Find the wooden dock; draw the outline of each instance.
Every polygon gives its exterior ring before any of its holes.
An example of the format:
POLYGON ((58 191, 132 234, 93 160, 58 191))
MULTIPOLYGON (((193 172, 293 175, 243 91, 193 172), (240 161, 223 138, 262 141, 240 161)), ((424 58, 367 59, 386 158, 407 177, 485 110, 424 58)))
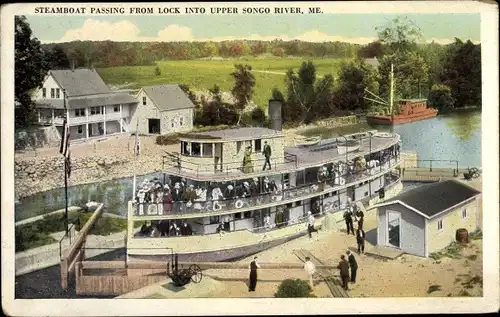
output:
POLYGON ((304 249, 299 249, 292 252, 303 262, 305 262, 305 258, 309 257, 311 262, 315 264, 317 268, 317 273, 324 279, 326 283, 329 288, 332 295, 337 298, 350 298, 351 296, 347 291, 343 289, 340 280, 337 275, 333 273, 331 269, 319 268, 324 265, 324 264, 309 251, 304 249))
POLYGON ((443 168, 432 168, 424 167, 416 168, 412 167, 412 168, 407 167, 407 168, 402 167, 401 170, 402 181, 427 182, 435 182, 444 180, 455 179, 459 179, 463 178, 463 174, 469 170, 465 169, 443 168))

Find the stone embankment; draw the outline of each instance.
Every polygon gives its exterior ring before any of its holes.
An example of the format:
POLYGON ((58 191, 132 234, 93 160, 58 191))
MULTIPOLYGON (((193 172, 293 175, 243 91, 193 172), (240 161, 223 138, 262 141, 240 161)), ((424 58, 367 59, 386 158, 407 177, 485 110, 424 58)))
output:
MULTIPOLYGON (((132 151, 134 138, 129 136, 123 136, 95 143, 91 142, 71 145, 71 176, 67 185, 71 186, 92 183, 133 176, 135 167, 137 175, 152 173, 162 170, 162 155, 167 151, 175 151, 176 147, 168 146, 159 146, 155 144, 155 137, 141 137, 141 155, 136 158, 138 162, 134 163, 134 155, 132 151)), ((39 192, 64 187, 64 160, 57 147, 39 149, 36 153, 32 152, 16 153, 15 158, 15 192, 16 200, 39 192)))

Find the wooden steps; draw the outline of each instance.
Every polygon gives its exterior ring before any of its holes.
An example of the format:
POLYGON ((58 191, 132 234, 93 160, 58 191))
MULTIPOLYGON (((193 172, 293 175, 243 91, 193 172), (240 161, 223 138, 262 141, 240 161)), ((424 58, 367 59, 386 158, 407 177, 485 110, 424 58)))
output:
MULTIPOLYGON (((329 288, 332 295, 337 298, 348 298, 352 296, 346 291, 342 287, 341 282, 338 275, 332 272, 334 270, 322 269, 317 269, 317 273, 324 279, 326 283, 329 288)), ((303 262, 305 262, 305 258, 309 257, 312 263, 314 263, 317 267, 320 265, 325 265, 321 261, 312 254, 309 250, 301 249, 297 249, 292 252, 303 262)))

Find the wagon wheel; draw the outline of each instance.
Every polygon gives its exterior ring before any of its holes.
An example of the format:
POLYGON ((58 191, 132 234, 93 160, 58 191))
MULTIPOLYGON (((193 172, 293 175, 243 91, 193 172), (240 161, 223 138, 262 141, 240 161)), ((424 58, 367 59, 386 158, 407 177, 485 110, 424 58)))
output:
POLYGON ((473 178, 478 178, 479 176, 479 170, 476 168, 474 167, 469 170, 469 174, 472 175, 473 178))
POLYGON ((480 172, 476 172, 472 174, 473 179, 474 178, 478 178, 480 176, 479 173, 480 172))
POLYGON ((189 270, 191 274, 191 280, 195 283, 200 283, 202 279, 202 275, 203 276, 201 268, 197 265, 196 264, 192 264, 189 268, 189 270))

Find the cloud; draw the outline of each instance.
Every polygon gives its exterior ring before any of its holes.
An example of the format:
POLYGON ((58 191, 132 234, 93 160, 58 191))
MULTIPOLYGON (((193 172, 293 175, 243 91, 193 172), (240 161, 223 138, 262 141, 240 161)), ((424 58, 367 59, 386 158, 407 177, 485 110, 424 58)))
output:
MULTIPOLYGON (((74 41, 78 40, 103 41, 107 40, 118 41, 132 41, 137 42, 160 41, 164 42, 181 41, 216 41, 214 42, 237 40, 252 40, 271 41, 277 39, 285 41, 299 40, 309 42, 346 42, 356 44, 367 44, 376 40, 376 37, 346 37, 337 35, 333 35, 316 30, 312 30, 297 36, 282 35, 268 36, 264 36, 256 34, 252 34, 248 36, 222 36, 210 38, 195 38, 192 29, 188 27, 174 24, 168 25, 163 29, 157 33, 156 37, 149 37, 141 36, 139 28, 132 22, 125 20, 114 22, 107 22, 94 19, 87 19, 81 27, 69 30, 57 41, 41 41, 44 43, 56 42, 57 43, 74 41)), ((432 39, 425 42, 432 42, 432 40, 440 44, 446 44, 454 42, 454 39, 432 39)))

